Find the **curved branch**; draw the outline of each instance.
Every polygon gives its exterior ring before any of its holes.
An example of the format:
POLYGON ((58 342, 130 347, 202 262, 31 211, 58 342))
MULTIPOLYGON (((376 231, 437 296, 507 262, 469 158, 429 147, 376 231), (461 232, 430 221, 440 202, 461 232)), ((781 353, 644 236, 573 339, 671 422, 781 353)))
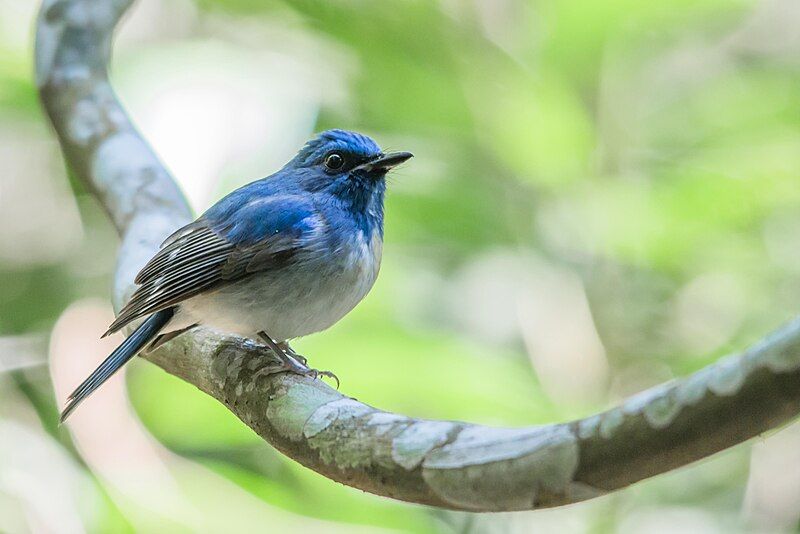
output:
MULTIPOLYGON (((523 510, 572 503, 606 493, 708 456, 788 421, 800 413, 800 320, 795 321, 738 356, 731 356, 688 377, 650 389, 601 414, 570 423, 514 429, 492 428, 456 422, 419 420, 379 410, 342 395, 321 382, 288 374, 268 375, 273 360, 257 346, 237 338, 223 338, 206 331, 181 337, 145 357, 217 399, 273 446, 304 465, 335 480, 380 495, 447 508, 477 511, 523 510)), ((168 232, 190 219, 189 208, 172 179, 131 124, 108 83, 107 70, 113 31, 130 0, 45 0, 37 25, 36 71, 41 100, 61 142, 67 162, 103 204, 123 238, 117 270, 115 296, 119 304, 130 289, 134 275, 168 232)))

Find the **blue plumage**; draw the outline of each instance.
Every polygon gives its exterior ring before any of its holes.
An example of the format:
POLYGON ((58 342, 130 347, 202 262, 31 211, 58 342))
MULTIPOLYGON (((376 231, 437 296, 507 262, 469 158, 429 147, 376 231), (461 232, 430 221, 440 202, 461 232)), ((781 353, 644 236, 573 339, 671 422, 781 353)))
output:
POLYGON ((244 246, 255 245, 266 237, 280 235, 290 236, 298 238, 313 229, 313 222, 317 209, 312 201, 302 196, 291 196, 275 195, 259 197, 259 189, 251 185, 244 188, 247 197, 257 199, 237 203, 234 208, 218 210, 216 205, 206 212, 203 217, 213 229, 231 243, 244 246))
POLYGON ((373 140, 359 133, 331 129, 310 140, 287 165, 271 176, 244 186, 227 195, 195 221, 175 232, 136 277, 139 287, 111 325, 107 335, 138 319, 154 316, 131 335, 135 342, 126 342, 72 393, 61 420, 145 345, 155 347, 198 324, 265 342, 283 362, 285 370, 317 376, 318 372, 305 366, 305 359, 293 352, 285 341, 330 327, 348 312, 367 294, 378 274, 382 249, 385 176, 388 170, 412 157, 408 152, 385 154, 373 140))
POLYGON ((346 152, 360 158, 370 158, 382 151, 374 140, 360 133, 338 129, 333 129, 321 133, 315 138, 307 142, 298 153, 284 168, 294 170, 305 167, 313 169, 328 152, 337 150, 346 152))

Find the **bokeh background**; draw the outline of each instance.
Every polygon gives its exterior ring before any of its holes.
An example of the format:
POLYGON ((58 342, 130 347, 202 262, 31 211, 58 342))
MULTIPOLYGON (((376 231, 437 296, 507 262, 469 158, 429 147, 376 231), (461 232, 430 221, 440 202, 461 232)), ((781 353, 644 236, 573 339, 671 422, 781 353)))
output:
MULTIPOLYGON (((140 0, 117 36, 112 79, 128 110, 199 212, 237 185, 274 172, 314 132, 333 126, 365 131, 389 149, 413 150, 417 157, 392 175, 388 199, 383 269, 377 285, 362 305, 335 327, 295 344, 318 367, 336 370, 345 393, 377 406, 415 416, 511 426, 544 423, 586 415, 648 386, 694 371, 728 352, 744 347, 799 312, 800 296, 800 4, 795 0, 438 0, 358 1, 140 0)), ((99 206, 64 168, 56 142, 40 111, 32 78, 32 31, 37 1, 0 0, 0 532, 324 531, 357 532, 674 532, 797 531, 800 514, 800 427, 790 427, 700 463, 595 501, 551 511, 477 516, 403 504, 335 484, 279 455, 216 402, 144 361, 137 361, 83 406, 66 427, 57 427, 57 411, 68 392, 120 339, 97 340, 112 316, 109 296, 118 240, 99 206)))

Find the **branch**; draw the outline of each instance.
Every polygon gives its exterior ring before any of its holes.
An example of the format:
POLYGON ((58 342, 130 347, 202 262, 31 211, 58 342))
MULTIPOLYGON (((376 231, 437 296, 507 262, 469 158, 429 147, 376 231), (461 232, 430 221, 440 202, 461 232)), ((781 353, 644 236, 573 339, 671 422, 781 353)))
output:
MULTIPOLYGON (((321 382, 289 374, 268 375, 274 361, 263 349, 242 339, 218 336, 203 330, 180 337, 144 357, 224 403, 242 421, 287 456, 332 479, 380 495, 447 508, 476 511, 524 510, 567 504, 598 496, 700 459, 785 423, 800 414, 800 320, 796 320, 741 354, 728 357, 684 379, 673 381, 643 392, 609 411, 569 423, 513 429, 492 428, 456 422, 419 420, 379 410, 342 395, 321 382)), ((111 89, 107 74, 112 32, 131 0, 45 0, 37 23, 36 72, 41 99, 61 143, 68 164, 96 195, 123 237, 114 287, 118 305, 131 292, 134 275, 169 232, 190 220, 190 211, 175 183, 134 128, 111 89)))

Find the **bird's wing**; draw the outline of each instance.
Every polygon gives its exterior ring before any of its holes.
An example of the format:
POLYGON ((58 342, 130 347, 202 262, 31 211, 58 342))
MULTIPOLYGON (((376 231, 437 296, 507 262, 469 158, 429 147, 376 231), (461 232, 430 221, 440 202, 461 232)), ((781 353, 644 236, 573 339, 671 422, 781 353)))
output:
POLYGON ((255 272, 279 268, 291 260, 302 247, 310 245, 323 229, 324 223, 309 201, 297 196, 281 196, 252 201, 237 209, 216 217, 204 216, 177 231, 165 241, 159 251, 137 275, 135 282, 140 285, 104 335, 116 332, 133 320, 175 305, 204 291, 235 281, 255 272))

